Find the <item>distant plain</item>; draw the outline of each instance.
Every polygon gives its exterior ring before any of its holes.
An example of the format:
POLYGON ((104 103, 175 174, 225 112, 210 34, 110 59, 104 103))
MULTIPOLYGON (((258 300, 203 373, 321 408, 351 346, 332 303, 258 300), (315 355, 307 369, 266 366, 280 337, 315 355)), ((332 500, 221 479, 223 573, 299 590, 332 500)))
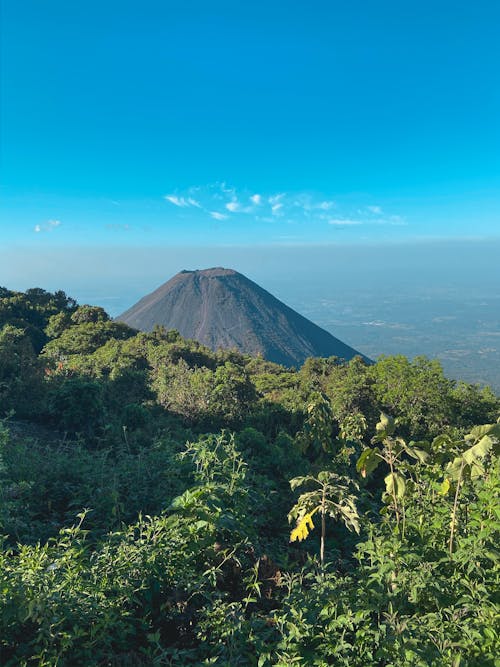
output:
POLYGON ((500 240, 434 241, 401 244, 371 245, 226 247, 102 248, 57 248, 41 256, 32 248, 0 250, 0 283, 11 289, 25 289, 36 286, 51 290, 62 289, 82 303, 100 304, 114 317, 174 275, 178 270, 223 266, 240 271, 296 310, 347 343, 375 360, 380 355, 403 354, 411 358, 421 355, 439 359, 448 377, 487 384, 500 394, 500 240))

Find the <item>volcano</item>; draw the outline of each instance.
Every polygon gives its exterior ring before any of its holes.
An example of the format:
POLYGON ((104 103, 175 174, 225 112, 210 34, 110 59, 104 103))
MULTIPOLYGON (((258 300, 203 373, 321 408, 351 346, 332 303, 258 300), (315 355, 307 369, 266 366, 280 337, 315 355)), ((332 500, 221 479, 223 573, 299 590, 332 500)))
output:
POLYGON ((151 293, 145 296, 116 319, 142 331, 151 331, 155 325, 162 325, 168 329, 175 329, 184 337, 196 340, 215 351, 220 348, 233 349, 287 366, 299 366, 309 357, 327 357, 334 356, 348 360, 361 354, 289 307, 258 285, 237 271, 220 267, 202 270, 182 271, 151 293))

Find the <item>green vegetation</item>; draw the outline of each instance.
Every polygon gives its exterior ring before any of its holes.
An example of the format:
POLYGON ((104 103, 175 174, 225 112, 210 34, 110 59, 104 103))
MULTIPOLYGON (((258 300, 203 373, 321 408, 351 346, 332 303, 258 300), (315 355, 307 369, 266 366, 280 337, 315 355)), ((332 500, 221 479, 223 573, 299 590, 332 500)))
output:
POLYGON ((2 667, 144 666, 154 665, 414 667, 499 667, 498 581, 500 400, 488 389, 447 380, 437 362, 388 356, 369 366, 361 360, 309 359, 298 371, 229 351, 214 352, 161 327, 146 335, 112 321, 100 307, 79 306, 62 292, 51 294, 38 289, 21 294, 0 288, 0 658, 2 667))

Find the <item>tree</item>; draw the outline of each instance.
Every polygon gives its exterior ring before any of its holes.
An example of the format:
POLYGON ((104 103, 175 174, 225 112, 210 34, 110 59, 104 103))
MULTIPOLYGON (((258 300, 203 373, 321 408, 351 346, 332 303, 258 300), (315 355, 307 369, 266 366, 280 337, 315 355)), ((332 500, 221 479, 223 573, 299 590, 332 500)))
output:
POLYGON ((395 436, 396 422, 392 417, 382 413, 379 422, 376 427, 376 434, 372 439, 372 443, 380 445, 380 447, 366 448, 362 453, 357 463, 356 467, 361 476, 365 477, 373 472, 383 462, 388 466, 389 472, 384 479, 386 490, 383 500, 391 503, 396 517, 396 523, 399 529, 402 516, 401 504, 404 498, 406 490, 406 482, 402 467, 405 455, 425 463, 429 455, 425 450, 412 444, 408 445, 403 438, 395 436))
POLYGON ((327 384, 327 391, 332 407, 333 416, 340 422, 353 413, 362 413, 370 423, 375 424, 377 411, 373 387, 374 383, 370 368, 362 358, 355 357, 346 364, 333 365, 327 384))
POLYGON ((39 412, 42 396, 42 386, 43 378, 41 365, 34 351, 31 339, 23 329, 7 324, 0 331, 0 409, 5 413, 13 409, 19 417, 33 416, 39 412))
POLYGON ((93 353, 111 339, 125 340, 134 336, 137 332, 123 323, 108 321, 99 321, 95 322, 87 322, 75 325, 63 330, 59 337, 52 340, 46 345, 43 351, 44 356, 57 361, 66 360, 72 356, 79 357, 93 353))
POLYGON ((445 377, 440 362, 420 356, 411 361, 402 355, 382 357, 369 370, 374 382, 373 391, 380 409, 391 414, 397 414, 400 426, 405 427, 406 431, 414 437, 419 437, 427 434, 436 435, 451 421, 452 407, 450 396, 453 383, 445 377))
POLYGON ((320 560, 322 568, 324 564, 326 521, 327 516, 337 520, 342 520, 348 529, 359 533, 359 517, 356 505, 356 499, 350 489, 358 489, 357 484, 348 478, 331 471, 323 471, 316 476, 310 475, 295 478, 290 481, 290 485, 293 490, 304 485, 313 486, 312 490, 301 494, 288 516, 289 522, 296 519, 296 526, 291 532, 290 541, 301 541, 307 538, 314 525, 312 518, 317 511, 321 517, 320 560))
POLYGON ((86 305, 80 305, 71 316, 71 319, 74 324, 94 323, 101 322, 106 322, 110 320, 109 316, 102 307, 86 305))

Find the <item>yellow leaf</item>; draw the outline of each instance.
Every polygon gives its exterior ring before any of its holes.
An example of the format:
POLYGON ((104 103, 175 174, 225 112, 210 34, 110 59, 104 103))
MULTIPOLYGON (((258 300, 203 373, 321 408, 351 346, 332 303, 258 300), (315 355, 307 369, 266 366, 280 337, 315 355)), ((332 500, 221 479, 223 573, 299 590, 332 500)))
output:
POLYGON ((298 520, 296 527, 292 531, 290 537, 290 542, 301 541, 307 538, 309 534, 309 529, 314 529, 314 525, 312 519, 312 513, 307 513, 299 522, 298 520))
POLYGON ((450 488, 450 480, 446 477, 440 486, 439 495, 443 495, 443 496, 447 494, 450 488))

